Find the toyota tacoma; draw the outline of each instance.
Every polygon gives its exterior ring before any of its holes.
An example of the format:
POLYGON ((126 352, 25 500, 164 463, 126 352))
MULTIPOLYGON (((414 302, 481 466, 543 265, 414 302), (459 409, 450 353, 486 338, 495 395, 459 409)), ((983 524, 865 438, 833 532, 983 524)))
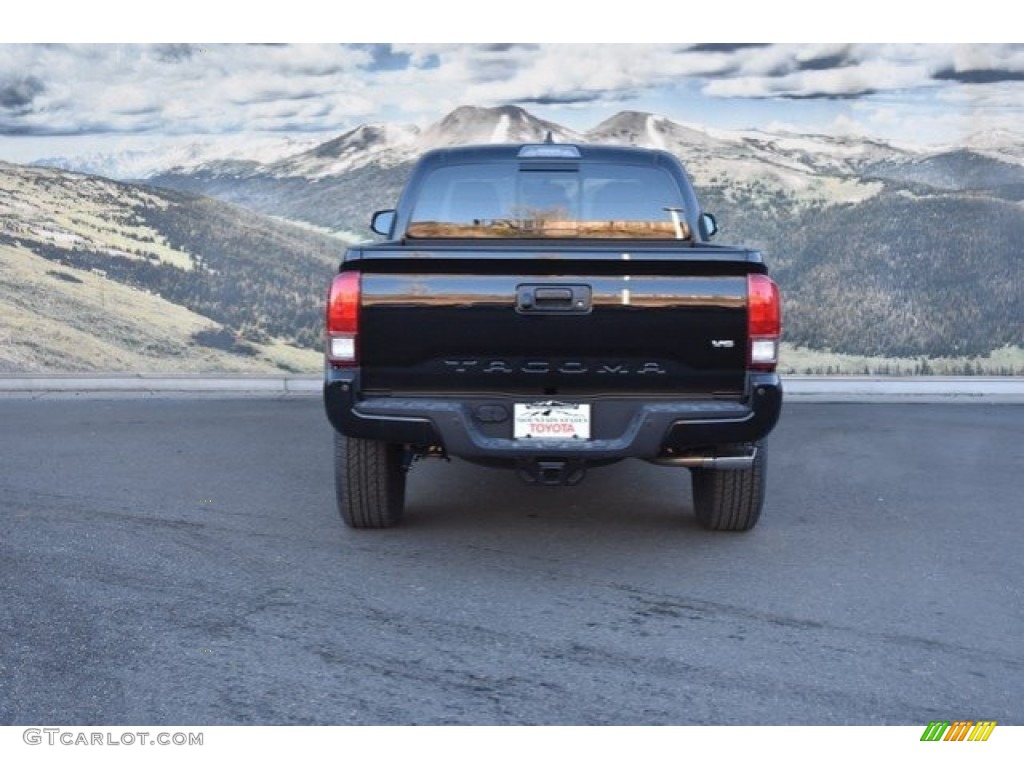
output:
POLYGON ((420 158, 394 210, 375 212, 371 226, 385 240, 349 247, 330 286, 326 311, 325 407, 335 431, 335 488, 341 518, 353 528, 384 528, 402 520, 407 472, 422 457, 451 457, 514 470, 528 483, 570 486, 581 481, 588 469, 632 458, 691 471, 695 519, 708 530, 743 531, 755 526, 763 507, 766 477, 765 439, 779 419, 783 391, 776 371, 781 327, 780 295, 759 251, 709 243, 718 228, 714 216, 703 211, 682 164, 667 152, 626 147, 547 143, 456 147, 430 151, 420 158))

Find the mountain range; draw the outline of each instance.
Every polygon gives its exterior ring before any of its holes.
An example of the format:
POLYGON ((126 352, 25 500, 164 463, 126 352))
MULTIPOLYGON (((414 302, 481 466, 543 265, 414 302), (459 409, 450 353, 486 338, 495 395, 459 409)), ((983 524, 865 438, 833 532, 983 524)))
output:
POLYGON ((748 163, 813 175, 871 175, 872 169, 887 164, 914 164, 922 160, 941 163, 943 157, 955 157, 962 153, 1018 166, 1024 162, 1024 135, 1004 131, 970 134, 957 146, 927 149, 901 147, 874 139, 760 130, 729 131, 682 123, 651 113, 627 111, 617 113, 588 131, 580 132, 543 120, 516 106, 489 108, 462 106, 424 129, 409 124, 366 123, 324 142, 287 138, 244 143, 187 142, 147 152, 139 150, 82 156, 42 158, 32 163, 124 180, 140 180, 163 176, 202 174, 317 179, 339 177, 366 165, 394 166, 409 162, 428 149, 474 143, 526 143, 543 141, 549 131, 555 141, 626 144, 665 149, 686 159, 694 175, 720 168, 735 171, 734 163, 748 163))
MULTIPOLYGON (((1024 238, 1024 137, 1006 133, 971 136, 962 146, 922 150, 869 139, 761 130, 721 131, 641 112, 619 112, 583 133, 541 119, 518 107, 479 108, 465 105, 426 127, 385 124, 365 124, 313 146, 295 144, 261 156, 198 151, 119 166, 117 157, 104 158, 110 174, 127 174, 133 189, 140 183, 179 193, 178 206, 192 199, 214 200, 240 217, 245 209, 314 227, 350 238, 370 237, 366 224, 373 210, 393 206, 417 156, 429 148, 471 143, 543 141, 550 132, 555 141, 626 144, 663 149, 680 157, 694 181, 705 208, 719 216, 720 240, 761 248, 786 297, 786 339, 811 349, 898 357, 979 356, 1004 347, 1024 347, 1021 244, 1024 238), (146 167, 144 178, 132 177, 131 170, 146 167)), ((45 165, 81 170, 93 168, 82 158, 48 158, 45 165)), ((312 328, 294 330, 289 338, 300 346, 318 343, 312 328)))

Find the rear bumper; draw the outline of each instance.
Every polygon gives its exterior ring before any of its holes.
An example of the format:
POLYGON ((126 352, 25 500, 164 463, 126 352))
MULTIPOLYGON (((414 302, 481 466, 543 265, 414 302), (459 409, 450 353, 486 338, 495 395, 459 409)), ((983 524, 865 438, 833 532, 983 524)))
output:
POLYGON ((592 440, 513 440, 511 412, 514 403, 542 399, 499 395, 408 397, 404 396, 359 398, 358 369, 328 369, 324 392, 326 413, 334 428, 348 436, 424 447, 442 445, 448 454, 472 460, 512 462, 540 458, 576 459, 588 462, 609 461, 625 458, 653 459, 671 452, 757 441, 767 435, 778 421, 782 403, 782 385, 777 373, 750 373, 746 396, 741 400, 646 398, 615 396, 594 396, 565 398, 592 404, 592 440))

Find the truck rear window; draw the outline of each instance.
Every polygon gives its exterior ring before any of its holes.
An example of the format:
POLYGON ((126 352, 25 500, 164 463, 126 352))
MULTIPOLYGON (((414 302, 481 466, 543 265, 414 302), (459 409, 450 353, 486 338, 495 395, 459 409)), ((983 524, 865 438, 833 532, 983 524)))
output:
POLYGON ((566 169, 538 168, 513 163, 447 165, 434 170, 420 186, 406 235, 412 238, 631 238, 671 239, 691 237, 682 208, 683 197, 673 176, 658 167, 621 164, 582 164, 566 169))

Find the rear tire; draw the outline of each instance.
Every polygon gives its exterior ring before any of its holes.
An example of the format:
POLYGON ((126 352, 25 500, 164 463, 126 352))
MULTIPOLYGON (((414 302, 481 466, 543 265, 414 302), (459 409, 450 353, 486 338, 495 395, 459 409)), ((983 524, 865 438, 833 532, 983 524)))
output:
POLYGON ((765 492, 766 466, 766 453, 764 443, 759 441, 756 445, 757 452, 752 466, 748 469, 736 470, 691 469, 693 497, 697 520, 702 527, 716 531, 747 531, 755 526, 761 514, 765 492))
POLYGON ((401 521, 404 509, 406 474, 402 469, 402 450, 400 446, 379 441, 354 438, 335 433, 335 488, 339 513, 347 526, 358 529, 392 527, 401 521))

